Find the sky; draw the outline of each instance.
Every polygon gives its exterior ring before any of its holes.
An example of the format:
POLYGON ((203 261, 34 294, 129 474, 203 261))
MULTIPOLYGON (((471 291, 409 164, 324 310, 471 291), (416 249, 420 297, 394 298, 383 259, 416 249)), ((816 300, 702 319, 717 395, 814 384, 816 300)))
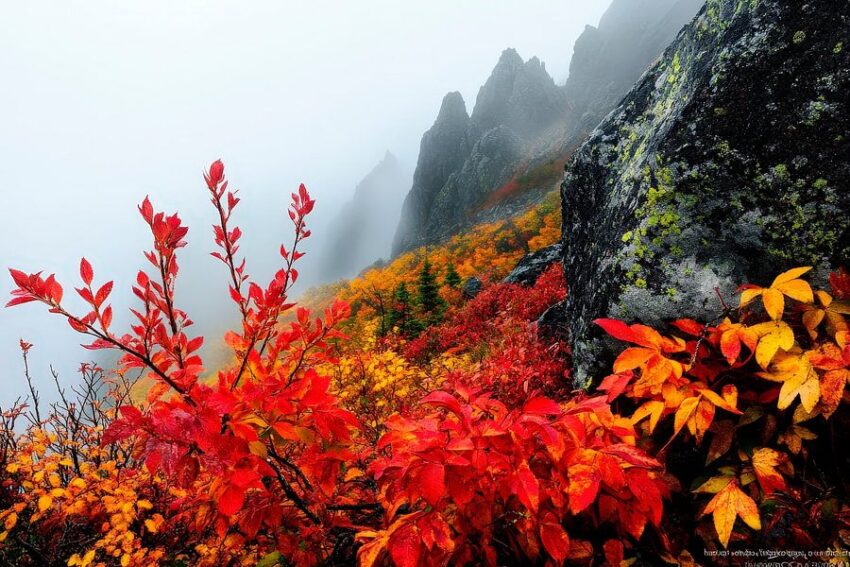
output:
MULTIPOLYGON (((318 233, 388 149, 413 169, 422 133, 431 126, 445 92, 460 90, 471 113, 476 95, 504 48, 513 47, 526 59, 537 55, 560 85, 567 77, 572 46, 586 24, 596 24, 609 3, 602 0, 465 0, 326 2, 155 0, 133 1, 6 2, 0 22, 0 267, 57 273, 72 311, 81 305, 73 294, 81 255, 91 260, 97 281, 115 280, 116 329, 128 323, 125 308, 133 304, 129 289, 151 240, 135 206, 148 194, 158 210, 177 211, 191 228, 176 299, 206 334, 222 331, 236 315, 227 297, 224 268, 210 257, 212 213, 200 172, 217 157, 225 162, 227 175, 242 197, 236 220, 242 225, 249 272, 263 283, 271 274, 279 243, 290 235, 285 211, 291 191, 304 181, 318 202, 314 230, 318 233)), ((50 364, 59 372, 62 384, 74 384, 79 363, 93 357, 66 323, 35 304, 0 310, 0 408, 25 392, 18 338, 34 343, 29 360, 34 380, 49 401, 50 364)), ((14 287, 7 276, 0 274, 0 298, 14 287)), ((308 253, 301 270, 310 269, 308 253)))

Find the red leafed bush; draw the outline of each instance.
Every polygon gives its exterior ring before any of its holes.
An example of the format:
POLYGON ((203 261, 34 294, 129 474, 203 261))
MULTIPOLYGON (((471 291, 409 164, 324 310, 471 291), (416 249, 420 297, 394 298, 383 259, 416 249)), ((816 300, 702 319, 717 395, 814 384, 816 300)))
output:
POLYGON ((232 225, 232 214, 240 201, 224 179, 224 166, 217 160, 205 175, 206 186, 219 218, 213 234, 219 250, 213 253, 227 268, 230 296, 242 316, 241 329, 226 336, 238 362, 220 372, 212 384, 198 382, 204 367, 198 352, 204 338, 190 336, 191 320, 173 301, 178 272, 177 251, 184 246, 188 230, 177 216, 156 212, 147 197, 138 208, 153 237, 153 250, 144 253, 151 269, 139 271, 133 291, 141 304, 131 310, 136 321, 125 334, 112 329, 112 307, 108 303, 112 282, 93 287, 94 270, 85 258, 80 263, 81 287, 76 290, 88 307, 80 314, 72 314, 64 302, 63 289, 55 277, 10 270, 16 286, 10 306, 37 300, 68 321, 75 330, 91 338, 90 349, 114 349, 121 352, 123 369, 142 368, 154 383, 145 406, 124 405, 102 437, 105 444, 131 440, 133 458, 153 474, 161 475, 174 490, 172 522, 195 537, 197 556, 186 558, 195 563, 221 565, 246 556, 246 544, 256 558, 275 552, 298 564, 316 564, 341 551, 339 546, 351 540, 350 521, 342 519, 340 511, 365 496, 360 485, 343 481, 343 465, 357 462, 354 440, 359 425, 354 415, 342 409, 329 391, 330 379, 315 370, 319 365, 334 361, 330 344, 343 336, 334 328, 349 315, 348 305, 336 302, 325 311, 323 321, 300 309, 287 329, 278 323, 282 314, 293 307, 286 297, 298 274, 293 265, 300 256, 299 243, 310 235, 304 221, 315 205, 303 184, 293 196, 289 212, 295 235, 290 251, 281 246, 282 267, 265 287, 247 278, 245 261, 238 258, 241 229, 232 225))
POLYGON ((358 555, 362 566, 370 567, 387 555, 398 565, 459 565, 478 562, 494 565, 510 561, 530 564, 547 557, 560 563, 567 559, 586 560, 593 556, 593 547, 581 535, 597 537, 600 530, 616 540, 628 534, 639 539, 649 524, 656 527, 661 523, 664 497, 669 493, 658 462, 634 446, 636 435, 630 420, 614 415, 604 397, 580 398, 561 405, 543 396, 530 399, 520 408, 512 410, 485 393, 472 392, 461 384, 452 384, 455 396, 444 391, 433 392, 422 401, 434 410, 417 420, 396 415, 387 424, 388 432, 378 443, 378 449, 389 448, 391 455, 372 464, 385 512, 385 529, 359 533, 358 538, 365 543, 358 555))

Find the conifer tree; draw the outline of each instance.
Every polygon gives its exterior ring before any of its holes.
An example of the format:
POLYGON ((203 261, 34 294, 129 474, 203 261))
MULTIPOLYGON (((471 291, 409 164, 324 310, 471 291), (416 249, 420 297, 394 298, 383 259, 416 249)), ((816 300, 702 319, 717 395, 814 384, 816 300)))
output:
POLYGON ((447 267, 447 271, 444 280, 444 284, 447 286, 455 289, 459 287, 461 283, 461 279, 453 263, 449 262, 447 267))
POLYGON ((430 262, 426 256, 418 278, 418 292, 417 303, 423 318, 429 324, 434 324, 440 320, 445 303, 439 294, 439 286, 437 282, 436 276, 433 272, 430 262))

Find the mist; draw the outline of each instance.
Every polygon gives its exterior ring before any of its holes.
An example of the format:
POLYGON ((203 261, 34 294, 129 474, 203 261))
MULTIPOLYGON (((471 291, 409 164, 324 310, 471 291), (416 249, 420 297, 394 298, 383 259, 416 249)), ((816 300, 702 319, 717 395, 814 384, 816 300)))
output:
MULTIPOLYGON (((315 236, 300 267, 308 284, 324 280, 313 253, 322 246, 322 232, 351 198, 359 181, 390 151, 409 168, 415 166, 421 134, 431 126, 445 92, 459 90, 470 107, 504 47, 515 47, 524 58, 538 56, 559 84, 566 79, 573 44, 586 24, 596 24, 608 3, 588 0, 507 2, 462 2, 397 3, 275 2, 139 2, 75 1, 58 3, 22 2, 5 5, 0 28, 0 67, 4 88, 0 90, 0 171, 3 221, 0 225, 0 265, 28 271, 56 272, 72 308, 80 305, 73 293, 80 256, 86 256, 94 266, 96 282, 115 279, 116 330, 127 326, 126 307, 133 303, 129 289, 151 240, 135 206, 148 194, 157 210, 178 211, 190 227, 188 247, 182 252, 177 300, 196 322, 196 334, 205 334, 214 350, 217 335, 235 321, 236 311, 228 299, 224 268, 211 258, 213 216, 200 173, 215 158, 225 161, 227 176, 243 197, 235 219, 245 233, 242 251, 248 258, 248 272, 264 283, 277 267, 279 242, 291 239, 286 212, 290 192, 304 181, 318 202, 311 226, 315 236)), ((0 362, 5 373, 0 399, 3 408, 26 390, 17 339, 31 341, 30 369, 46 400, 51 400, 49 365, 55 366, 65 384, 73 383, 79 362, 93 358, 67 324, 36 305, 0 310, 0 362)), ((5 293, 13 287, 8 277, 0 288, 5 293)))

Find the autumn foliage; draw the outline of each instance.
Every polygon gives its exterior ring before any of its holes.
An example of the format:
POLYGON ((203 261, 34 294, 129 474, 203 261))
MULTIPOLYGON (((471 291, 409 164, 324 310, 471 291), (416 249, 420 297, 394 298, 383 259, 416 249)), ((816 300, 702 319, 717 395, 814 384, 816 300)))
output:
MULTIPOLYGON (((193 334, 191 319, 174 301, 179 272, 178 255, 189 233, 178 216, 157 212, 147 198, 138 208, 154 242, 134 286, 133 324, 124 332, 113 328, 112 286, 83 258, 76 292, 84 308, 74 310, 55 276, 10 270, 15 287, 9 305, 39 302, 87 338, 87 348, 118 350, 122 360, 114 371, 84 364, 77 392, 42 412, 34 388, 27 402, 2 412, 0 491, 0 561, 17 565, 417 565, 712 564, 705 550, 760 547, 823 551, 845 547, 850 531, 844 472, 849 417, 845 391, 850 374, 850 278, 843 269, 832 274, 829 290, 812 289, 806 267, 781 273, 769 286, 743 285, 738 299, 719 297, 716 321, 679 320, 662 329, 604 318, 596 323, 621 346, 611 372, 588 391, 571 390, 569 349, 561 334, 538 324, 540 317, 569 293, 560 265, 553 265, 530 287, 496 282, 520 255, 557 239, 556 211, 548 201, 508 223, 486 225, 429 251, 417 251, 313 298, 321 318, 289 299, 314 202, 303 185, 291 197, 292 242, 279 249, 280 268, 266 284, 249 277, 234 214, 240 201, 218 160, 204 173, 204 188, 218 217, 212 236, 230 300, 242 323, 221 340, 232 352, 232 362, 212 375, 199 354, 205 338, 193 334), (423 328, 403 327, 397 315, 400 284, 414 290, 419 280, 429 306, 418 305, 423 328), (461 296, 458 279, 485 273, 483 289, 474 299, 461 296), (152 385, 142 400, 133 392, 133 375, 152 385)), ((33 345, 20 342, 25 363, 33 345)))

